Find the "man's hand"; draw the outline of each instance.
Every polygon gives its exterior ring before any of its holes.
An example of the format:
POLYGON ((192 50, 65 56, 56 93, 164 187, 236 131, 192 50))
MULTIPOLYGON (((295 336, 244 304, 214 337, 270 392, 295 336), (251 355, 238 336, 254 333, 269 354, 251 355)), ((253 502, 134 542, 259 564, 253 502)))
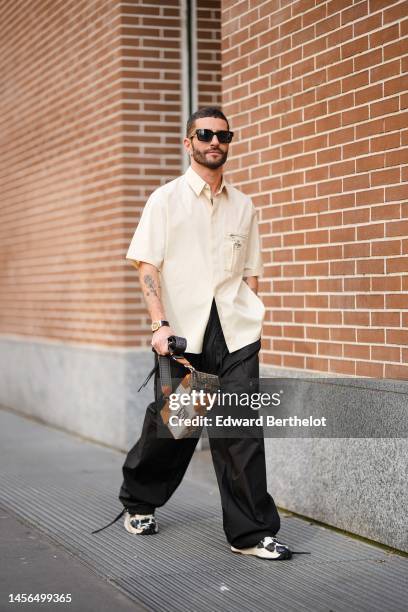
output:
POLYGON ((247 277, 244 277, 243 279, 253 292, 257 295, 258 289, 258 277, 256 276, 251 276, 247 277))
POLYGON ((153 333, 151 342, 152 346, 159 355, 165 355, 169 354, 168 347, 168 338, 173 335, 175 335, 172 329, 168 326, 164 326, 153 332, 153 333))

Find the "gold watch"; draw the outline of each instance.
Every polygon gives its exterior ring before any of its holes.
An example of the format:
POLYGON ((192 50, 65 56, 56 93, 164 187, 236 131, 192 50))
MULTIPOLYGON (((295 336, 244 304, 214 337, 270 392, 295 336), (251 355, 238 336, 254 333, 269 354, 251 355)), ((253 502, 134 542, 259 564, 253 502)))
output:
POLYGON ((161 327, 166 326, 170 326, 168 321, 164 320, 160 320, 156 321, 153 321, 151 325, 151 328, 152 332, 158 331, 157 330, 161 327))

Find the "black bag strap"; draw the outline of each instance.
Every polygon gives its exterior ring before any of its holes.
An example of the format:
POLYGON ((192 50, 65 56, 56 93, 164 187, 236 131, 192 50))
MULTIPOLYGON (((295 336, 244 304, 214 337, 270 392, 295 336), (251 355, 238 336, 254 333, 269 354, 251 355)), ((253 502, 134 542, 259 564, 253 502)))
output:
POLYGON ((195 371, 195 369, 187 359, 183 353, 187 345, 186 339, 181 337, 171 336, 168 339, 169 355, 158 355, 159 368, 161 385, 161 389, 164 397, 168 398, 172 391, 171 360, 173 360, 187 369, 191 372, 195 371))
POLYGON ((95 534, 109 527, 115 523, 125 514, 126 510, 126 508, 124 508, 118 516, 109 523, 103 527, 102 527, 91 532, 91 534, 95 534))

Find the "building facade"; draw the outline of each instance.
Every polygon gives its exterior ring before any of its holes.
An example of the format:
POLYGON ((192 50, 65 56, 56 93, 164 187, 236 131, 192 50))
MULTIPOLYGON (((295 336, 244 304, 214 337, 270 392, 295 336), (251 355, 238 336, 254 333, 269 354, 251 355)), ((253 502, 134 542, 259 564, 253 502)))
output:
MULTIPOLYGON (((226 178, 251 196, 259 212, 265 270, 259 292, 267 308, 263 336, 263 375, 360 377, 368 383, 362 386, 362 401, 371 402, 370 380, 391 381, 376 392, 387 403, 398 385, 397 401, 407 401, 408 347, 407 48, 408 8, 407 0, 162 0, 72 0, 51 2, 4 2, 1 9, 1 204, 0 401, 4 405, 66 429, 121 448, 127 447, 138 433, 150 390, 136 391, 151 365, 149 322, 135 271, 124 257, 146 199, 155 188, 185 171, 187 160, 180 145, 189 112, 207 104, 222 106, 236 135, 230 153, 226 178)), ((269 477, 279 505, 400 548, 407 546, 399 494, 386 496, 380 484, 385 479, 392 490, 401 491, 400 472, 406 452, 405 440, 267 440, 269 477)))

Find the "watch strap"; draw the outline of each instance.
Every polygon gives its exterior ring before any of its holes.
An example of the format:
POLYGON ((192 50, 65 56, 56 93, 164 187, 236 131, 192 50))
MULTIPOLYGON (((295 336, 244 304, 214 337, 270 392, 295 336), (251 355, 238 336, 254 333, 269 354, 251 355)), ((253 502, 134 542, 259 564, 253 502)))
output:
POLYGON ((151 325, 151 328, 153 332, 164 326, 170 326, 169 322, 165 320, 159 320, 157 321, 153 321, 151 325))

